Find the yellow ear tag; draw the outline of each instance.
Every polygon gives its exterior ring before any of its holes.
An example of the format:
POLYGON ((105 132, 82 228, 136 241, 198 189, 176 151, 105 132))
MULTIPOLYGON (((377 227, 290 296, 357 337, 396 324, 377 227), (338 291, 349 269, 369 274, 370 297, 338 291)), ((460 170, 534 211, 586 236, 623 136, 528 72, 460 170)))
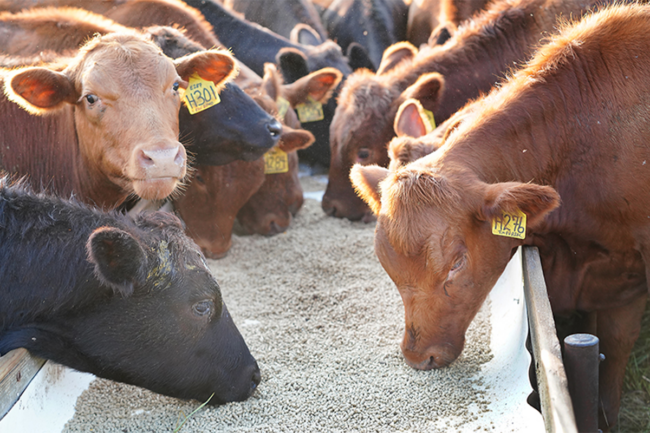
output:
POLYGON ((431 111, 424 109, 423 110, 424 114, 426 115, 430 123, 432 130, 436 128, 436 125, 433 113, 431 111))
POLYGON ((322 104, 309 96, 307 102, 300 104, 296 105, 296 109, 300 122, 303 123, 318 121, 324 119, 322 104))
POLYGON ((515 238, 520 239, 525 239, 526 233, 526 215, 519 210, 515 213, 509 213, 503 212, 500 217, 495 217, 492 221, 492 233, 495 235, 515 238))
POLYGON ((188 110, 192 115, 218 104, 220 100, 216 87, 213 82, 204 80, 195 72, 189 79, 189 84, 185 92, 185 97, 184 97, 188 110))
POLYGON ((290 102, 282 97, 279 97, 277 101, 278 112, 278 116, 280 120, 284 120, 284 118, 287 112, 290 107, 290 102))
POLYGON ((272 174, 285 173, 289 171, 289 166, 287 153, 280 149, 276 147, 273 148, 264 155, 265 168, 264 171, 265 174, 272 174))

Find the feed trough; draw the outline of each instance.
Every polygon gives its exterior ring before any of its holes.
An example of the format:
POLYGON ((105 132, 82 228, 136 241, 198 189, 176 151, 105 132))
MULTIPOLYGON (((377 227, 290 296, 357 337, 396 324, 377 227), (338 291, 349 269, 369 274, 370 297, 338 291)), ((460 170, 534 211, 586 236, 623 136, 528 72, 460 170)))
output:
MULTIPOLYGON (((520 252, 512 260, 469 329, 464 353, 448 368, 420 372, 405 365, 399 347, 404 325, 403 308, 399 294, 375 257, 373 249, 373 225, 325 217, 316 198, 322 184, 313 178, 303 178, 307 200, 288 232, 274 237, 235 237, 232 250, 225 259, 208 262, 220 284, 230 312, 260 366, 263 380, 255 394, 245 402, 202 408, 186 420, 179 432, 219 431, 245 432, 262 431, 379 431, 444 432, 449 431, 544 432, 543 416, 525 402, 532 389, 527 375, 531 357, 524 346, 528 329, 520 252)), ((0 432, 26 431, 47 433, 54 432, 148 432, 173 431, 203 402, 175 400, 135 387, 91 377, 48 362, 10 412, 0 422, 0 432), (62 413, 57 420, 52 413, 62 413)))

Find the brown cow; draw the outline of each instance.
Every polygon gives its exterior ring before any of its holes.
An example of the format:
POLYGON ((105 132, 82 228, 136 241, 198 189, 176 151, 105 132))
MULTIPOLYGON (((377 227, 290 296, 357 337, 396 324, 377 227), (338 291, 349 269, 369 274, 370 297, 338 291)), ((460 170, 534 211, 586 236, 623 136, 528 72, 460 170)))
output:
MULTIPOLYGON (((237 218, 245 232, 249 234, 256 233, 264 235, 273 235, 286 231, 292 220, 302 206, 304 200, 302 188, 298 176, 298 159, 297 150, 306 148, 314 142, 314 137, 311 132, 300 129, 300 123, 295 112, 291 110, 285 110, 284 114, 278 112, 278 101, 282 94, 281 77, 274 64, 266 63, 264 81, 254 98, 266 111, 281 118, 283 125, 283 130, 277 147, 287 154, 288 164, 288 171, 283 173, 266 173, 264 184, 259 189, 238 212, 237 218)), ((336 87, 341 76, 340 72, 332 68, 326 68, 320 71, 310 74, 311 80, 307 81, 307 86, 323 85, 323 81, 330 81, 330 85, 325 85, 322 89, 329 91, 336 87)), ((292 84, 293 93, 289 98, 297 102, 298 84, 306 81, 302 79, 292 84)))
POLYGON ((33 183, 51 186, 53 192, 69 196, 73 191, 84 200, 108 208, 117 206, 131 193, 147 199, 159 199, 170 195, 187 172, 185 148, 178 141, 178 115, 180 104, 179 90, 194 72, 221 85, 236 73, 234 61, 228 53, 215 51, 202 52, 173 61, 162 54, 159 48, 134 32, 121 32, 92 39, 66 67, 32 67, 1 71, 7 98, 0 101, 0 116, 2 127, 0 135, 0 157, 3 167, 12 173, 31 176, 33 183))
POLYGON ((409 98, 418 99, 426 109, 432 112, 436 123, 440 124, 470 100, 487 91, 511 68, 530 57, 539 44, 540 39, 557 30, 557 16, 579 16, 595 1, 586 0, 497 0, 490 8, 466 23, 445 45, 424 49, 415 55, 415 48, 409 50, 403 42, 387 50, 377 75, 362 70, 349 76, 338 98, 339 103, 330 128, 331 157, 328 186, 322 201, 323 210, 329 215, 357 220, 370 220, 372 216, 368 208, 355 194, 349 180, 349 171, 354 163, 388 165, 387 144, 393 136, 393 121, 398 108, 403 101, 409 98), (384 67, 384 63, 393 67, 384 67))
POLYGON ((481 100, 469 104, 433 130, 428 116, 419 101, 412 99, 408 99, 399 108, 395 118, 394 129, 396 136, 388 145, 388 153, 390 160, 389 169, 394 170, 429 154, 440 148, 449 135, 463 122, 471 118, 471 114, 476 112, 480 106, 481 100))
POLYGON ((162 25, 183 28, 189 37, 206 48, 220 46, 218 41, 212 32, 212 27, 199 12, 192 8, 188 7, 180 1, 170 0, 104 0, 100 1, 78 0, 0 0, 0 10, 16 12, 33 7, 59 7, 66 6, 84 9, 109 18, 125 26, 132 27, 146 27, 156 25, 162 25))
POLYGON ((551 305, 556 316, 579 315, 584 321, 571 331, 595 333, 606 358, 600 368, 601 429, 616 422, 625 367, 639 330, 647 299, 650 264, 650 161, 650 131, 647 120, 650 115, 650 52, 650 6, 615 6, 587 17, 551 40, 526 67, 485 98, 477 111, 458 126, 436 152, 389 173, 385 168, 355 166, 351 175, 358 190, 379 217, 374 245, 377 256, 401 293, 405 308, 405 332, 401 347, 408 364, 421 370, 446 366, 462 352, 466 328, 519 245, 534 245, 539 248, 551 305), (492 234, 510 220, 510 233, 520 238, 492 234))
POLYGON ((259 188, 264 181, 264 160, 261 158, 253 162, 241 161, 235 161, 222 166, 197 166, 184 194, 174 199, 174 207, 177 213, 185 222, 187 234, 197 243, 207 258, 218 259, 224 257, 231 246, 232 242, 231 238, 233 225, 238 211, 259 188))
MULTIPOLYGON (((174 201, 175 210, 185 221, 188 233, 202 249, 206 256, 216 259, 224 257, 232 245, 232 233, 236 217, 247 233, 274 234, 287 229, 292 217, 302 205, 303 198, 298 176, 296 149, 308 146, 313 142, 313 135, 307 131, 292 128, 288 125, 299 125, 294 112, 288 109, 282 119, 284 123, 278 146, 289 155, 289 172, 264 175, 264 160, 245 163, 235 163, 220 167, 197 166, 197 175, 188 186, 184 195, 174 201)), ((265 78, 257 85, 251 84, 247 90, 264 109, 273 114, 279 114, 276 100, 280 87, 279 76, 273 64, 267 64, 265 78)), ((340 80, 340 72, 327 67, 323 72, 312 73, 310 80, 303 79, 293 84, 292 89, 296 94, 307 93, 298 89, 298 84, 308 87, 314 87, 313 81, 320 81, 319 76, 335 74, 340 80)))
POLYGON ((462 21, 469 19, 478 11, 486 8, 490 0, 413 0, 410 5, 408 14, 407 29, 407 40, 416 46, 428 43, 431 44, 445 42, 455 31, 462 21), (447 32, 446 37, 442 33, 447 32))

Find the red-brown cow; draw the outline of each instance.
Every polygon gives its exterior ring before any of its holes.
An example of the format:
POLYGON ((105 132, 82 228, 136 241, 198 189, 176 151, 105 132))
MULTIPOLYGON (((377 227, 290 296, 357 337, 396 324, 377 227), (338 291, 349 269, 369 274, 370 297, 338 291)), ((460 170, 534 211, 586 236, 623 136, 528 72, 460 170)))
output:
POLYGON ((474 13, 488 6, 489 0, 413 0, 410 5, 408 14, 407 31, 407 40, 416 46, 428 43, 443 43, 454 33, 460 23, 465 20, 471 18, 474 13))
POLYGON ((185 5, 181 1, 169 0, 104 0, 100 1, 72 0, 0 0, 0 10, 15 12, 32 7, 45 7, 49 6, 56 7, 69 6, 88 10, 107 17, 125 26, 132 27, 146 27, 156 25, 162 25, 183 28, 189 37, 206 48, 218 47, 219 42, 212 32, 212 27, 198 11, 185 5))
MULTIPOLYGON (((266 71, 262 85, 254 98, 266 111, 280 118, 284 126, 278 146, 281 151, 287 154, 287 171, 279 173, 267 173, 264 183, 240 210, 237 215, 237 219, 246 233, 251 234, 273 235, 286 231, 292 220, 304 203, 303 193, 298 176, 298 159, 297 150, 306 148, 314 142, 314 137, 311 132, 300 129, 300 123, 295 112, 286 108, 283 113, 279 113, 279 99, 282 95, 281 77, 274 65, 269 63, 265 67, 266 71)), ((326 68, 309 75, 309 80, 302 79, 290 85, 290 93, 285 91, 284 96, 295 102, 308 99, 304 96, 300 97, 299 92, 318 93, 318 88, 322 92, 328 93, 336 87, 341 77, 340 72, 332 68, 326 68), (304 91, 299 87, 300 83, 306 83, 304 91)))
MULTIPOLYGON (((297 175, 298 171, 296 149, 307 146, 313 142, 313 135, 307 131, 294 129, 284 124, 278 146, 288 154, 289 172, 264 175, 264 161, 232 164, 221 167, 197 166, 198 175, 188 186, 185 195, 174 201, 174 208, 185 221, 188 233, 202 249, 206 256, 217 259, 225 256, 232 243, 233 225, 237 216, 245 231, 268 235, 286 230, 292 217, 302 205, 302 191, 297 175)), ((332 68, 326 68, 281 89, 291 91, 283 95, 294 102, 304 100, 311 93, 320 91, 327 93, 337 84, 341 74, 332 68)), ((279 89, 279 75, 272 64, 267 64, 265 77, 257 83, 251 82, 247 90, 264 109, 275 115, 279 112, 276 101, 279 89)), ((298 123, 294 112, 288 109, 282 120, 290 125, 298 123)))
POLYGON ((224 257, 232 244, 231 236, 234 222, 238 211, 259 188, 264 181, 264 160, 261 158, 255 161, 235 161, 222 166, 197 166, 184 194, 174 200, 174 207, 177 213, 185 222, 187 234, 197 243, 206 257, 217 259, 224 257))
POLYGON ((353 219, 372 219, 369 209, 355 194, 349 180, 349 171, 354 163, 388 165, 387 144, 393 136, 393 123, 398 107, 407 98, 417 98, 427 110, 432 112, 436 123, 442 122, 473 98, 487 91, 517 63, 527 60, 538 46, 540 39, 555 31, 558 16, 580 16, 592 2, 591 0, 500 0, 489 9, 467 22, 445 45, 421 50, 416 56, 414 47, 410 49, 402 43, 388 49, 377 74, 360 71, 349 76, 338 99, 339 103, 330 128, 331 157, 328 186, 322 202, 323 209, 328 215, 353 219))
POLYGON ((466 328, 519 245, 534 245, 539 248, 553 312, 561 317, 578 313, 586 320, 575 331, 596 333, 606 359, 600 366, 601 429, 616 422, 626 361, 638 335, 648 292, 648 272, 650 265, 650 130, 647 121, 650 111, 650 51, 650 6, 616 6, 589 16, 552 39, 523 70, 518 72, 498 90, 493 91, 449 136, 439 150, 392 172, 377 166, 355 166, 351 175, 358 190, 379 217, 374 245, 378 258, 400 291, 405 307, 405 332, 401 348, 408 363, 418 369, 445 367, 462 352, 466 328), (510 219, 510 237, 492 234, 510 219))
POLYGON ((133 192, 144 199, 161 199, 171 194, 186 174, 186 151, 178 141, 178 115, 180 104, 179 90, 194 72, 221 85, 236 73, 234 61, 227 52, 207 51, 173 61, 162 54, 159 48, 134 32, 121 32, 92 39, 64 69, 61 65, 23 68, 1 72, 7 99, 0 100, 0 116, 2 127, 0 135, 0 156, 3 168, 12 173, 30 176, 33 183, 48 186, 58 194, 69 195, 73 192, 85 201, 107 208, 115 207, 133 192))

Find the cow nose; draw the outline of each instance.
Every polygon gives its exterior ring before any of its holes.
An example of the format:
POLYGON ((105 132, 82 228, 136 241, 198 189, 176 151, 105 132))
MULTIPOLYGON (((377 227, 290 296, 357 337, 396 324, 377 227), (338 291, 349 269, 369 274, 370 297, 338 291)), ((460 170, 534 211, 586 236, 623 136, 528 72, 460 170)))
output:
POLYGON ((321 202, 321 206, 323 210, 326 214, 328 216, 335 216, 336 212, 336 207, 332 205, 330 199, 325 196, 324 195, 321 202))
POLYGON ((183 146, 179 145, 171 148, 161 149, 141 149, 138 156, 138 160, 142 168, 144 168, 151 177, 178 177, 178 173, 185 165, 186 156, 183 146))
POLYGON ((252 395, 261 381, 261 374, 259 368, 256 363, 256 367, 251 378, 250 394, 252 395))
POLYGON ((269 230, 268 228, 267 236, 271 236, 276 235, 282 233, 286 231, 288 227, 283 224, 279 224, 275 221, 271 221, 269 225, 269 230))
POLYGON ((267 129, 268 129, 272 137, 277 138, 279 138, 280 135, 282 130, 282 126, 280 122, 276 119, 272 119, 267 125, 267 129))

